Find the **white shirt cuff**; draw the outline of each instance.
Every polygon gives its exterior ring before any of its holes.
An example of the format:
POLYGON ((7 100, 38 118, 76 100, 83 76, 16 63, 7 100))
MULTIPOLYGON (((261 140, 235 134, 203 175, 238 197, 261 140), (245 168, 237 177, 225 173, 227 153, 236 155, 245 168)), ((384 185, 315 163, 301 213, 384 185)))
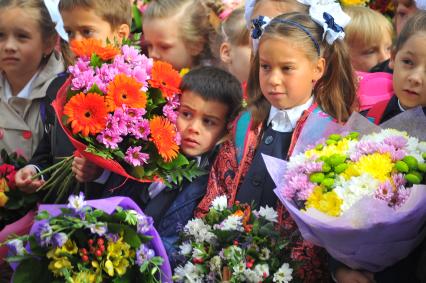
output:
POLYGON ((99 176, 101 177, 99 177, 93 181, 93 182, 101 184, 105 184, 107 181, 111 173, 109 170, 103 170, 103 173, 99 176))

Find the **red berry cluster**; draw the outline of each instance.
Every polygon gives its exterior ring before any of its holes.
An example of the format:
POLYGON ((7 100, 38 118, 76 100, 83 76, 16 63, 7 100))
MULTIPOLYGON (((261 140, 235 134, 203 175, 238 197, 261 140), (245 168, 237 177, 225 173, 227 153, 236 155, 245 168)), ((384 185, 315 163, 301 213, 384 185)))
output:
POLYGON ((246 267, 250 269, 253 267, 255 261, 254 258, 250 257, 252 256, 247 256, 246 259, 246 267))
POLYGON ((103 238, 98 238, 95 243, 94 239, 89 239, 87 243, 88 243, 88 250, 85 248, 80 248, 80 255, 83 262, 87 262, 89 261, 89 257, 95 257, 97 258, 102 257, 105 251, 105 246, 104 244, 105 242, 103 238))

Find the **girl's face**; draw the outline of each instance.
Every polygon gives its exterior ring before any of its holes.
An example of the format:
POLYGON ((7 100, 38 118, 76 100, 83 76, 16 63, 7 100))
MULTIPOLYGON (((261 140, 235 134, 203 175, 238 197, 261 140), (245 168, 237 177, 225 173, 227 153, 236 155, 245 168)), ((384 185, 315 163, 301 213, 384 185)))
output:
POLYGON ((9 82, 19 79, 21 81, 29 81, 39 68, 44 55, 48 55, 53 49, 52 43, 48 44, 43 39, 38 21, 23 9, 14 7, 0 10, 0 68, 5 74, 9 82))
POLYGON ((249 74, 250 69, 250 65, 251 49, 249 45, 245 45, 237 46, 239 45, 234 45, 228 42, 223 42, 221 48, 221 57, 222 61, 227 65, 228 71, 236 77, 242 83, 247 81, 249 74))
POLYGON ((260 42, 259 49, 259 79, 261 91, 271 105, 279 109, 289 109, 303 104, 311 97, 313 87, 316 81, 320 79, 324 71, 325 60, 321 57, 317 62, 313 62, 307 56, 300 45, 294 44, 291 39, 279 37, 267 37, 260 42))
POLYGON ((395 93, 403 107, 407 109, 419 106, 426 107, 426 51, 424 47, 426 46, 426 32, 420 32, 411 36, 397 53, 395 57, 391 59, 390 66, 394 69, 393 78, 393 85, 395 93))
POLYGON ((356 71, 361 71, 368 72, 371 68, 380 63, 384 61, 389 59, 391 54, 392 40, 390 35, 383 35, 382 40, 368 45, 365 45, 361 43, 349 46, 349 52, 352 64, 356 71))
POLYGON ((155 60, 165 61, 171 64, 175 69, 180 70, 183 68, 192 68, 194 57, 198 55, 196 52, 191 52, 190 50, 185 44, 181 35, 180 28, 179 17, 168 17, 170 18, 148 19, 143 21, 143 29, 144 39, 148 49, 149 56, 155 60))

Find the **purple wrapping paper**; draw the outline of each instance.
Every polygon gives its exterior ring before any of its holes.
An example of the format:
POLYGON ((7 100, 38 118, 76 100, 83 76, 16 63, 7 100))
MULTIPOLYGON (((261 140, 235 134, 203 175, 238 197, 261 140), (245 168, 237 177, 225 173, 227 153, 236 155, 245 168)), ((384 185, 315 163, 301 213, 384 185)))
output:
MULTIPOLYGON (((136 211, 141 214, 144 214, 135 202, 129 198, 125 197, 113 197, 109 198, 96 200, 86 201, 87 205, 105 212, 110 215, 118 205, 125 209, 132 209, 136 211)), ((172 274, 171 267, 169 262, 168 257, 160 237, 160 236, 153 226, 145 235, 152 236, 151 244, 154 251, 156 255, 162 257, 164 261, 161 267, 161 282, 172 282, 172 274)), ((39 211, 47 211, 53 216, 59 215, 61 213, 60 209, 66 207, 66 205, 39 205, 39 211)), ((35 222, 31 229, 30 234, 33 234, 42 223, 48 220, 43 220, 35 222)))
MULTIPOLYGON (((324 248, 335 258, 352 268, 376 272, 394 264, 405 257, 420 244, 426 235, 426 185, 417 185, 413 187, 410 196, 401 208, 396 210, 387 206, 386 202, 366 197, 359 201, 347 211, 339 217, 332 217, 313 209, 309 209, 305 212, 298 209, 293 202, 286 200, 280 192, 282 178, 287 166, 286 161, 264 155, 263 157, 269 172, 277 187, 274 191, 292 216, 296 223, 304 239, 324 248)), ((361 135, 379 131, 382 129, 372 124, 366 119, 358 114, 353 114, 345 126, 339 125, 326 120, 319 114, 309 117, 296 145, 293 155, 305 151, 308 145, 313 144, 332 133, 339 133, 350 131, 359 131, 361 135)), ((385 128, 403 129, 420 140, 426 141, 426 132, 423 127, 426 123, 426 118, 421 109, 416 108, 405 112, 389 120, 381 126, 385 128)))

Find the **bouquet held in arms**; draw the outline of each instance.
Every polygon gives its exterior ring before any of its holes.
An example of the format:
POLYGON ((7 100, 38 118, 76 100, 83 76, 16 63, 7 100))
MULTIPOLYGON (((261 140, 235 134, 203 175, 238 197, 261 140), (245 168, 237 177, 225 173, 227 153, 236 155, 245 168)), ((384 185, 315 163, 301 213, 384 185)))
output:
MULTIPOLYGON (((179 105, 181 76, 167 63, 153 60, 139 54, 135 48, 125 44, 119 48, 109 44, 103 46, 101 41, 89 39, 71 42, 71 48, 77 57, 75 65, 69 67, 70 77, 67 82, 60 90, 53 104, 59 121, 78 153, 98 166, 126 177, 143 182, 162 181, 168 185, 181 182, 185 178, 190 179, 203 173, 197 167, 195 161, 190 162, 179 152, 180 138, 176 128, 177 109, 179 105)), ((55 171, 50 178, 40 189, 58 189, 57 202, 66 199, 70 181, 74 180, 71 172, 72 156, 53 166, 55 171)))
POLYGON ((292 258, 292 250, 290 246, 291 238, 296 235, 281 236, 281 231, 277 224, 278 213, 268 206, 261 207, 259 211, 252 211, 250 205, 237 203, 228 208, 226 196, 219 196, 214 200, 208 213, 204 218, 190 220, 185 226, 181 235, 178 259, 177 260, 183 263, 174 270, 174 282, 279 282, 283 283, 292 282, 302 282, 297 277, 297 272, 294 272, 304 261, 292 258))
POLYGON ((15 184, 15 175, 18 169, 25 166, 27 162, 24 158, 17 153, 8 154, 3 148, 0 153, 0 231, 7 225, 16 221, 22 217, 35 207, 40 197, 36 194, 26 194, 18 189, 15 184))
POLYGON ((6 244, 9 248, 9 256, 5 259, 10 262, 14 269, 13 282, 171 282, 171 272, 169 262, 160 238, 152 225, 152 219, 148 216, 144 215, 133 201, 124 197, 119 197, 85 202, 83 193, 79 195, 70 195, 68 205, 41 205, 35 222, 29 235, 9 239, 6 244))
POLYGON ((295 152, 288 162, 264 156, 268 170, 277 185, 275 192, 294 218, 304 238, 317 245, 324 247, 335 258, 352 268, 378 272, 407 256, 424 238, 426 234, 425 222, 426 216, 426 136, 424 130, 426 119, 422 111, 417 109, 404 112, 383 124, 381 128, 372 124, 366 118, 354 113, 345 126, 339 126, 331 121, 318 128, 321 115, 310 117, 307 123, 295 152))

